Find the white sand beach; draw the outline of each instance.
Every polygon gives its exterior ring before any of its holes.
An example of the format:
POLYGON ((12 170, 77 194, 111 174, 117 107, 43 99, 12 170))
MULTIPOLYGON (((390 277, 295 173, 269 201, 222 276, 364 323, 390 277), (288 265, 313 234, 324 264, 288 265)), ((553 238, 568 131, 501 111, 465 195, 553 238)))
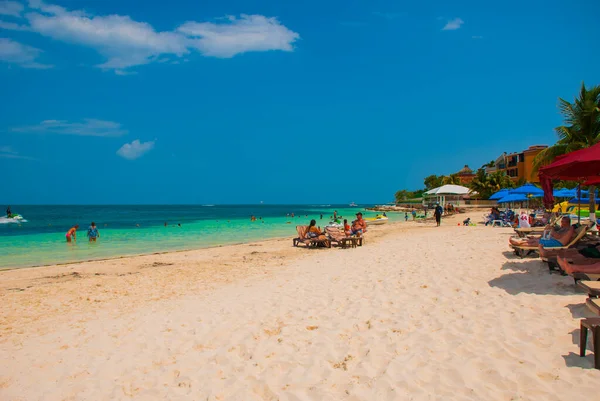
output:
MULTIPOLYGON (((465 214, 445 219, 441 228, 416 223, 392 224, 372 229, 365 246, 354 249, 316 249, 292 248, 290 239, 191 251, 0 272, 0 400, 519 400, 550 400, 599 399, 600 371, 593 369, 593 352, 579 358, 579 318, 592 315, 584 306, 586 295, 576 289, 571 278, 549 273, 539 259, 518 259, 509 252, 507 241, 512 229, 456 226, 465 214)), ((475 220, 482 214, 471 213, 475 220)))

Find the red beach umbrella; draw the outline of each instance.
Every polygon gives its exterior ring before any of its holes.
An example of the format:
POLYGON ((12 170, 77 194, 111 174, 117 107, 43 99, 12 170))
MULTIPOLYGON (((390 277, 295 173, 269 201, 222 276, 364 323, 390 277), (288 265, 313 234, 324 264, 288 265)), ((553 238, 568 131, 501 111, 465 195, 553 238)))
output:
POLYGON ((554 201, 552 191, 552 180, 557 179, 581 181, 588 180, 595 180, 600 179, 600 142, 592 146, 557 157, 554 162, 539 169, 539 173, 540 181, 544 190, 544 204, 546 208, 552 208, 554 201))

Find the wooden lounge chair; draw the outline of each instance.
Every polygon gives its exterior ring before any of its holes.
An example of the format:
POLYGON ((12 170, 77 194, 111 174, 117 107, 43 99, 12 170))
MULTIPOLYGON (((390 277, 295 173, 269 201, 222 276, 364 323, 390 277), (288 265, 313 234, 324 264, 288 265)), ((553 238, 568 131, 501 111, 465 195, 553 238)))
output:
POLYGON ((600 298, 588 298, 586 301, 586 306, 593 312, 599 315, 600 315, 600 298))
MULTIPOLYGON (((582 226, 575 229, 575 237, 566 245, 561 247, 543 248, 542 246, 542 251, 546 258, 550 256, 550 252, 554 252, 554 255, 556 255, 560 249, 567 249, 572 247, 576 244, 584 237, 587 232, 588 226, 582 226)), ((540 246, 525 246, 511 245, 516 255, 522 258, 532 253, 540 250, 540 246)))
POLYGON ((331 241, 325 237, 313 238, 308 238, 306 235, 308 230, 308 226, 302 226, 298 225, 300 226, 296 226, 297 234, 298 232, 298 237, 293 239, 293 246, 298 246, 301 242, 308 247, 316 247, 321 245, 330 248, 331 246, 331 241))
POLYGON ((575 283, 577 283, 583 281, 600 281, 600 274, 592 273, 575 272, 570 275, 574 278, 575 283))
POLYGON ((583 289, 588 293, 588 297, 591 298, 596 298, 600 297, 600 281, 589 281, 585 280, 587 281, 580 281, 576 284, 583 289))
POLYGON ((545 229, 545 227, 532 227, 528 228, 516 228, 514 229, 517 234, 519 238, 525 238, 532 235, 541 235, 545 229))
POLYGON ((351 247, 362 246, 363 237, 347 236, 344 231, 339 228, 335 227, 326 227, 325 230, 331 242, 335 242, 336 243, 343 248, 351 247))

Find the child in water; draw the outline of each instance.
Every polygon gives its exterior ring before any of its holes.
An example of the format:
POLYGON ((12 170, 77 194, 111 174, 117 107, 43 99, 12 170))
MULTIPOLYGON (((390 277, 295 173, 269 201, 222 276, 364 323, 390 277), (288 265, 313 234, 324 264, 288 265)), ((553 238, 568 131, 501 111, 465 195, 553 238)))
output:
POLYGON ((97 238, 101 237, 100 236, 99 232, 94 222, 92 222, 90 227, 88 229, 87 235, 89 238, 89 242, 96 242, 97 238))

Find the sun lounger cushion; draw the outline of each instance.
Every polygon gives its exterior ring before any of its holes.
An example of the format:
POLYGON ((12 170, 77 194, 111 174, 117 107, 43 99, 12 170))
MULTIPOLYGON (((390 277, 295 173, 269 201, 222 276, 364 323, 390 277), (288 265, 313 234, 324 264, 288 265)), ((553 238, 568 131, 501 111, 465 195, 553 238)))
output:
POLYGON ((586 304, 591 311, 595 313, 600 315, 600 298, 588 298, 586 302, 586 304))
POLYGON ((589 264, 568 264, 563 268, 567 274, 580 273, 600 274, 600 261, 599 263, 589 264))
POLYGON ((579 281, 577 284, 587 292, 590 297, 596 297, 600 296, 600 281, 579 281))

